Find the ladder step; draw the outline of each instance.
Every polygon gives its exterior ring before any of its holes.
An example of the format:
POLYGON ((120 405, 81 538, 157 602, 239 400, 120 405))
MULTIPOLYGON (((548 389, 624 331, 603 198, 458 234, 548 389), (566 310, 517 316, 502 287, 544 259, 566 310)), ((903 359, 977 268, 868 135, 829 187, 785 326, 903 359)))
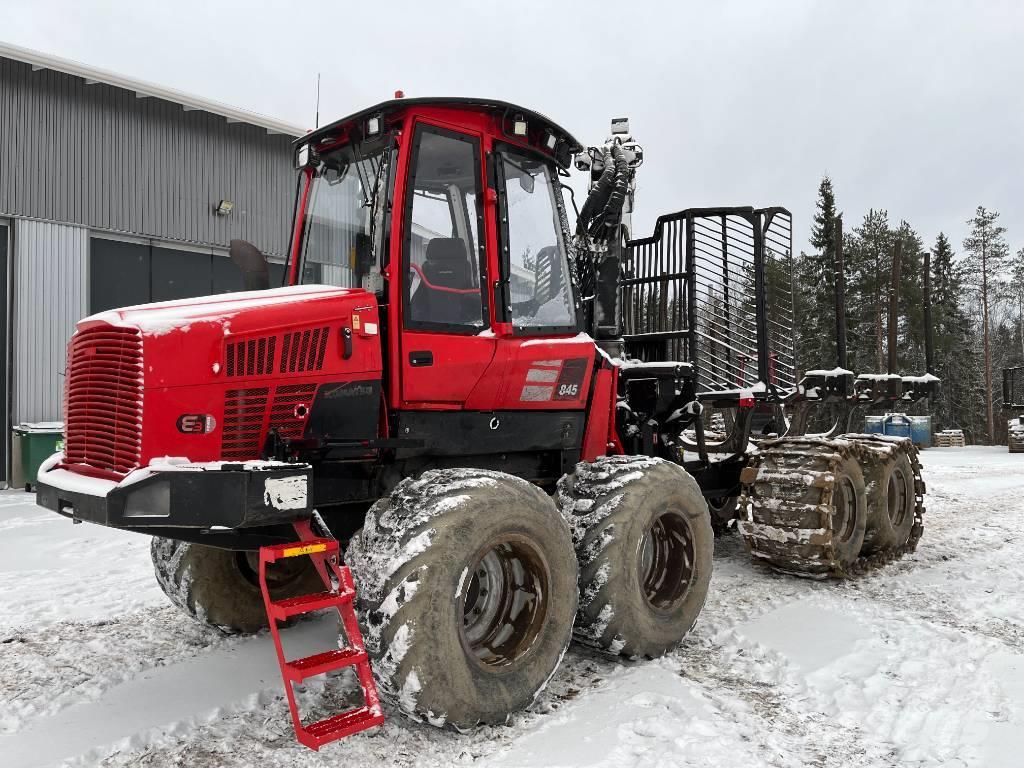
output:
POLYGON ((285 663, 282 670, 287 678, 296 682, 332 671, 367 662, 367 651, 352 648, 332 650, 311 656, 290 661, 285 663))
POLYGON ((314 554, 333 554, 339 552, 339 544, 336 539, 316 538, 308 541, 278 544, 261 547, 261 558, 266 562, 274 562, 279 559, 314 554))
POLYGON ((338 607, 352 601, 355 595, 353 590, 343 590, 338 593, 328 591, 270 602, 270 614, 275 620, 283 621, 290 617, 332 607, 338 607))
POLYGON ((342 713, 304 727, 299 739, 309 747, 316 749, 325 744, 383 723, 384 719, 383 711, 378 708, 375 710, 367 706, 342 713))

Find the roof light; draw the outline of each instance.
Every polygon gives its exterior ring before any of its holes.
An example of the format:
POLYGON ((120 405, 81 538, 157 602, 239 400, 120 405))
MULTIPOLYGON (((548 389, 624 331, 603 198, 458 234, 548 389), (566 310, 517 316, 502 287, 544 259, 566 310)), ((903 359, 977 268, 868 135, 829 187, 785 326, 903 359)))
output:
POLYGON ((396 99, 400 99, 404 98, 404 91, 399 89, 394 92, 394 98, 396 99))
POLYGON ((552 131, 547 131, 544 138, 543 143, 546 148, 554 152, 558 140, 556 135, 552 131))
POLYGON ((368 119, 366 125, 366 131, 367 135, 372 136, 379 134, 381 130, 381 118, 379 114, 368 119))
POLYGON ((310 156, 310 145, 307 143, 300 146, 297 151, 296 158, 296 168, 303 168, 308 165, 310 156))
POLYGON ((526 119, 521 114, 517 114, 514 119, 513 124, 513 134, 517 136, 526 137, 528 128, 526 119))

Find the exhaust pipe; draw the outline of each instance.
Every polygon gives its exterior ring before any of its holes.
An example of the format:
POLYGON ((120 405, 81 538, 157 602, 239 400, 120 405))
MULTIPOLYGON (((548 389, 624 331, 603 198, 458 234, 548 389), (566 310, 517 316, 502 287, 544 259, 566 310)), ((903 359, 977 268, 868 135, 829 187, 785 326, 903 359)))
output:
POLYGON ((232 239, 230 243, 229 253, 230 257, 243 273, 245 291, 267 290, 270 286, 269 271, 266 259, 262 252, 249 242, 239 239, 232 239))

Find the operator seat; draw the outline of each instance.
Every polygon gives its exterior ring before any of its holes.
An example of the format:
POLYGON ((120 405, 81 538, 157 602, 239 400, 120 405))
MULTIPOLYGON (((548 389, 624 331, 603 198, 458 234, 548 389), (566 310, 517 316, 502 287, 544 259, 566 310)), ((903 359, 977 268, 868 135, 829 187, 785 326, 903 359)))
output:
POLYGON ((475 289, 468 259, 465 241, 459 238, 436 237, 428 241, 424 261, 421 268, 426 282, 421 281, 410 299, 411 317, 415 321, 455 324, 471 324, 479 321, 481 316, 479 293, 475 290, 471 293, 455 293, 437 289, 446 288, 461 290, 475 289))

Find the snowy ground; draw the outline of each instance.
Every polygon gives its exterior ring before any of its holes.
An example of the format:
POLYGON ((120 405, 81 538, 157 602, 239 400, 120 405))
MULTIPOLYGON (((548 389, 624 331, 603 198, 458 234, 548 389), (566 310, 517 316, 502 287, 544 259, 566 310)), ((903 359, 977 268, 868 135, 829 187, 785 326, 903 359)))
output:
MULTIPOLYGON (((418 765, 555 766, 1020 766, 1024 747, 1024 457, 1001 448, 933 449, 923 455, 929 492, 925 534, 916 555, 857 582, 822 584, 778 576, 750 564, 736 538, 719 539, 709 602, 694 631, 677 652, 654 662, 615 663, 574 648, 535 707, 504 726, 460 734, 414 724, 394 714, 383 727, 312 752, 295 744, 269 637, 233 639, 202 629, 170 607, 152 579, 147 538, 69 522, 33 506, 31 496, 14 492, 0 494, 0 759, 5 768, 56 764, 120 766, 258 766, 418 765)), ((326 615, 288 630, 295 655, 330 646, 333 620, 326 615)), ((306 692, 310 706, 335 706, 351 692, 343 679, 306 692)))

